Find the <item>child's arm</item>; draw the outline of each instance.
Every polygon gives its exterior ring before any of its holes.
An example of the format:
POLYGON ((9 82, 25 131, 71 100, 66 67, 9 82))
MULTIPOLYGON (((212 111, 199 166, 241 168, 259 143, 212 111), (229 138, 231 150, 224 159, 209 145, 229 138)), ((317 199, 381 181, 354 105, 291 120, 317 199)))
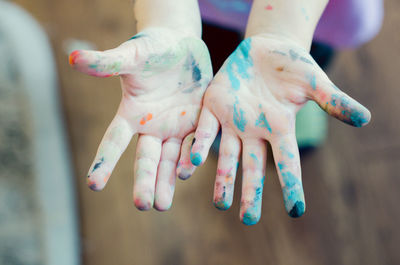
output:
POLYGON ((246 37, 265 34, 280 36, 284 38, 287 38, 295 42, 306 50, 309 51, 316 26, 329 0, 298 0, 294 1, 282 0, 254 0, 246 30, 246 37))
MULTIPOLYGON (((137 146, 134 174, 135 178, 134 193, 134 202, 138 209, 147 210, 154 206, 157 210, 167 210, 171 205, 175 186, 176 170, 181 178, 187 178, 194 171, 194 167, 190 162, 190 148, 197 123, 204 93, 212 77, 211 63, 207 47, 200 38, 200 17, 196 0, 137 0, 135 11, 138 21, 138 34, 114 49, 103 51, 74 51, 70 56, 70 63, 75 69, 87 74, 100 77, 121 76, 122 99, 115 117, 108 128, 101 142, 87 176, 88 186, 95 191, 103 189, 120 157, 135 134, 139 134, 137 146)), ((101 104, 102 99, 93 92, 95 99, 101 104)))
POLYGON ((201 38, 201 19, 197 0, 135 0, 134 11, 135 17, 137 21, 137 31, 139 32, 152 27, 164 27, 181 31, 201 38))
POLYGON ((243 174, 240 216, 243 223, 249 225, 257 223, 261 214, 261 202, 264 180, 267 154, 266 141, 270 142, 283 193, 286 210, 291 217, 300 217, 306 209, 301 178, 300 158, 295 135, 295 122, 296 114, 308 100, 313 100, 329 114, 351 125, 358 127, 366 125, 371 118, 368 110, 336 87, 308 53, 314 28, 326 2, 318 0, 269 0, 255 0, 251 14, 245 39, 229 57, 214 78, 206 92, 198 127, 195 133, 195 142, 191 150, 191 160, 194 165, 198 166, 204 162, 219 128, 222 132, 214 194, 214 203, 217 208, 225 210, 231 206, 238 161, 241 155, 243 174))

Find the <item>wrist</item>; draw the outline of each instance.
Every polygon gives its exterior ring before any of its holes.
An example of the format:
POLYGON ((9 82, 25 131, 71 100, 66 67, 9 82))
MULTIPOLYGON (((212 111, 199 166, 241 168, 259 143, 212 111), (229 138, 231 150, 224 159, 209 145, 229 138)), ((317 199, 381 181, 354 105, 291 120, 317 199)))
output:
POLYGON ((295 46, 300 47, 309 54, 310 50, 312 40, 312 36, 309 38, 304 38, 304 35, 301 39, 295 35, 290 33, 291 32, 279 32, 272 30, 268 30, 264 28, 263 29, 257 30, 246 31, 245 38, 254 38, 254 37, 267 39, 270 40, 272 39, 281 41, 283 43, 295 46))
POLYGON ((166 28, 172 30, 181 32, 186 35, 191 35, 201 38, 201 19, 197 0, 136 0, 134 7, 134 11, 137 22, 136 26, 138 32, 151 28, 166 28))
POLYGON ((264 0, 254 0, 248 23, 246 30, 246 37, 251 37, 257 35, 264 34, 281 36, 292 40, 309 52, 314 32, 314 31, 322 13, 328 2, 328 0, 296 0, 295 2, 288 0, 269 0, 267 6, 264 0))

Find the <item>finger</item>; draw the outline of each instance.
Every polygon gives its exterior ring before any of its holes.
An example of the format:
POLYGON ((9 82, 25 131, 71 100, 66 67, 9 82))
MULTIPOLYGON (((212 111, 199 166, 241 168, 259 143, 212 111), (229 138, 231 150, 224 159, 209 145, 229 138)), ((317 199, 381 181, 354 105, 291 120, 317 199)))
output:
POLYGON ((220 145, 218 161, 217 173, 214 190, 214 197, 213 199, 215 207, 221 210, 227 210, 232 205, 234 189, 234 185, 238 164, 239 157, 241 148, 241 144, 240 140, 234 133, 234 132, 227 128, 222 130, 221 144, 220 145))
POLYGON ((184 140, 182 144, 180 157, 177 168, 177 174, 180 179, 185 180, 189 178, 192 175, 196 168, 197 167, 193 165, 190 160, 190 150, 194 140, 194 133, 190 133, 192 134, 187 135, 184 140))
POLYGON ((330 115, 346 123, 356 127, 360 127, 364 126, 369 123, 371 116, 369 110, 352 98, 345 93, 340 90, 332 83, 328 80, 324 80, 321 78, 318 80, 312 81, 316 83, 312 85, 315 89, 311 90, 311 96, 314 101, 317 102, 320 107, 330 115))
POLYGON ((155 137, 147 135, 140 135, 137 144, 135 167, 134 173, 135 175, 135 180, 133 196, 135 206, 140 210, 149 210, 153 206, 154 200, 154 195, 156 178, 158 166, 160 160, 161 150, 161 140, 155 137))
POLYGON ((290 216, 295 218, 303 215, 305 211, 305 201, 301 178, 301 170, 299 153, 295 135, 293 132, 289 134, 281 137, 271 142, 274 158, 283 193, 284 202, 286 210, 290 216))
POLYGON ((160 211, 164 211, 169 209, 172 203, 173 196, 175 188, 176 176, 176 172, 177 164, 180 152, 181 140, 174 138, 170 138, 163 144, 162 149, 160 162, 158 168, 156 183, 154 208, 160 211))
POLYGON ((87 180, 88 185, 92 190, 97 191, 102 190, 106 184, 116 164, 128 145, 134 133, 134 131, 125 119, 117 115, 110 124, 98 148, 97 153, 88 173, 87 180))
POLYGON ((243 170, 242 193, 240 211, 240 218, 243 223, 247 225, 253 225, 257 223, 261 216, 262 195, 265 176, 266 158, 266 143, 262 140, 248 139, 243 141, 243 152, 242 156, 243 170))
POLYGON ((208 154, 210 148, 218 132, 219 128, 219 123, 217 119, 210 111, 207 107, 203 107, 200 117, 198 126, 195 133, 195 139, 194 143, 192 147, 190 156, 192 164, 196 166, 203 164, 208 154))
MULTIPOLYGON (((103 51, 79 50, 74 51, 70 54, 69 58, 69 62, 73 67, 75 69, 86 74, 99 77, 106 77, 113 76, 126 73, 130 59, 132 62, 134 55, 126 56, 130 54, 133 48, 132 47, 128 48, 127 45, 122 45, 114 49, 103 51)), ((134 44, 128 44, 131 46, 134 44)))

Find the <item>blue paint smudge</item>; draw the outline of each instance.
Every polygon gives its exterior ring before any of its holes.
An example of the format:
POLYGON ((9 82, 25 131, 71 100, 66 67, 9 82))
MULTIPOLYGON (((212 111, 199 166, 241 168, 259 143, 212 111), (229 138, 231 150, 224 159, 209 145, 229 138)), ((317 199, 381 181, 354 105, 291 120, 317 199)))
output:
POLYGON ((94 191, 97 191, 97 188, 95 183, 93 183, 89 185, 89 188, 94 191))
POLYGON ((260 217, 261 216, 254 215, 254 213, 247 212, 243 215, 243 219, 242 222, 246 225, 253 225, 257 223, 259 221, 260 217))
POLYGON ((200 81, 201 77, 201 72, 198 66, 199 65, 194 65, 192 73, 192 78, 194 82, 196 82, 200 81))
POLYGON ((316 90, 317 85, 316 82, 316 76, 313 74, 308 76, 310 85, 313 90, 316 90))
POLYGON ((201 69, 200 71, 199 65, 194 58, 194 56, 193 55, 189 55, 184 65, 185 70, 193 72, 192 73, 192 80, 194 84, 190 86, 186 89, 181 92, 184 93, 191 93, 197 88, 201 86, 202 85, 198 82, 201 80, 202 76, 201 69))
POLYGON ((279 170, 283 170, 286 166, 284 163, 285 162, 278 162, 278 164, 279 170))
POLYGON ((299 217, 304 213, 305 209, 303 190, 302 184, 300 180, 293 173, 289 171, 283 171, 286 169, 286 165, 282 162, 278 162, 278 166, 282 176, 284 182, 284 186, 282 190, 284 199, 285 207, 288 213, 292 217, 299 217))
POLYGON ((345 96, 341 96, 340 98, 341 102, 341 106, 344 108, 348 108, 349 106, 349 101, 345 96))
POLYGON ((244 39, 235 51, 231 55, 228 59, 226 67, 226 71, 228 75, 229 79, 231 83, 231 87, 236 91, 240 89, 240 81, 237 75, 243 79, 249 79, 250 76, 248 72, 248 68, 252 67, 253 63, 252 59, 249 54, 251 47, 251 39, 244 39))
POLYGON ((352 126, 353 125, 356 127, 361 127, 368 122, 368 120, 365 116, 364 113, 356 111, 353 111, 351 114, 350 118, 352 122, 352 126))
POLYGON ((233 120, 235 125, 239 130, 243 132, 245 131, 245 127, 247 123, 247 121, 244 116, 244 111, 241 109, 237 107, 237 101, 234 105, 233 120))
POLYGON ((308 59, 304 57, 300 57, 300 60, 308 64, 313 65, 313 63, 308 59))
POLYGON ((277 50, 273 50, 272 53, 277 54, 284 56, 287 56, 287 54, 281 51, 277 50))
POLYGON ((292 60, 295 61, 298 59, 299 55, 298 53, 291 49, 289 50, 289 54, 292 60))
POLYGON ((137 34, 130 38, 129 40, 136 39, 140 38, 144 36, 144 34, 140 33, 138 34, 137 34))
POLYGON ((296 202, 290 211, 289 214, 290 217, 295 218, 301 217, 304 213, 305 211, 305 207, 304 203, 300 201, 296 201, 296 202))
POLYGON ((250 156, 257 162, 258 162, 258 158, 257 157, 254 153, 250 153, 250 156))
POLYGON ((336 102, 339 98, 339 96, 335 94, 333 96, 332 94, 331 105, 335 107, 337 106, 337 102, 336 102))
POLYGON ((92 170, 92 173, 99 168, 104 161, 104 157, 102 157, 99 162, 97 162, 94 166, 92 170))
POLYGON ((264 113, 261 113, 255 123, 255 126, 264 128, 268 128, 267 129, 271 134, 272 130, 272 129, 269 124, 264 113))
POLYGON ((262 199, 262 195, 263 187, 257 187, 255 192, 256 194, 255 193, 255 198, 254 200, 255 202, 260 200, 262 199))
POLYGON ((280 149, 282 153, 286 155, 291 159, 292 159, 296 156, 294 154, 289 151, 282 145, 281 147, 280 145, 280 149))
POLYGON ((361 127, 369 121, 369 117, 366 117, 364 112, 356 110, 352 104, 351 104, 349 99, 345 96, 332 95, 332 99, 331 104, 333 105, 332 101, 335 101, 336 107, 337 103, 336 100, 340 100, 340 105, 343 109, 340 113, 345 117, 343 118, 338 117, 345 122, 356 127, 361 127))
POLYGON ((244 2, 241 0, 232 0, 228 1, 214 0, 209 0, 215 7, 224 12, 235 12, 247 14, 250 12, 251 7, 251 3, 244 2))
POLYGON ((198 166, 201 164, 202 160, 202 158, 200 154, 196 152, 197 153, 191 153, 190 156, 191 161, 193 165, 198 166))

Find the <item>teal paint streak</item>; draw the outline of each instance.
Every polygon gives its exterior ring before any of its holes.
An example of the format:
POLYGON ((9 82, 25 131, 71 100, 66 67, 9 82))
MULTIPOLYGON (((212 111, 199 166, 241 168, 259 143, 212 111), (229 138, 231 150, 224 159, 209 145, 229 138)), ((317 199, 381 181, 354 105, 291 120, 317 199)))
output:
POLYGON ((310 75, 309 78, 309 83, 312 89, 315 90, 316 90, 317 86, 316 81, 316 76, 314 75, 310 75))
POLYGON ((245 131, 245 127, 247 123, 247 121, 245 118, 245 114, 243 110, 237 107, 237 101, 234 105, 233 120, 233 121, 235 125, 239 130, 243 132, 245 131))
POLYGON ((255 190, 255 195, 253 201, 250 203, 248 208, 247 208, 245 213, 243 214, 242 221, 245 225, 252 225, 256 224, 259 220, 261 216, 262 195, 265 178, 265 176, 261 177, 263 178, 256 180, 257 183, 254 188, 255 190))
POLYGON ((248 73, 248 69, 253 66, 253 62, 251 57, 249 53, 251 49, 251 39, 247 39, 243 41, 238 47, 231 55, 228 59, 226 67, 226 71, 229 79, 231 83, 231 87, 236 91, 240 89, 240 82, 239 77, 243 79, 250 79, 250 74, 248 73))
POLYGON ((281 145, 283 146, 280 146, 280 148, 281 152, 287 156, 291 159, 292 159, 296 156, 295 155, 286 149, 285 146, 281 145))
POLYGON ((353 126, 357 127, 361 127, 369 121, 368 118, 365 117, 364 113, 357 111, 353 111, 351 114, 350 118, 353 126))
POLYGON ((100 162, 95 163, 95 164, 91 172, 92 172, 92 173, 96 170, 102 165, 104 161, 104 157, 103 157, 98 161, 100 162))
POLYGON ((251 7, 251 3, 249 3, 239 0, 222 1, 220 0, 210 0, 214 6, 218 9, 224 12, 236 12, 248 14, 250 11, 251 7))
POLYGON ((292 208, 289 213, 288 213, 290 217, 295 218, 301 217, 304 214, 305 210, 305 204, 303 202, 299 201, 297 201, 292 208))
POLYGON ((259 220, 260 218, 260 214, 257 214, 256 210, 253 209, 248 211, 243 215, 242 222, 246 225, 252 225, 256 224, 259 220))
POLYGON ((333 106, 332 101, 334 100, 337 106, 337 101, 340 100, 340 106, 342 110, 341 113, 344 116, 339 119, 353 126, 357 127, 361 127, 369 122, 369 117, 367 117, 363 111, 360 111, 356 109, 356 105, 354 105, 358 103, 351 103, 349 99, 345 96, 332 95, 332 99, 331 103, 333 106))
POLYGON ((267 130, 271 133, 272 133, 272 129, 268 122, 264 113, 261 113, 255 123, 255 126, 258 127, 267 128, 267 130))
POLYGON ((250 156, 257 162, 258 162, 258 158, 257 157, 254 153, 250 153, 250 156))
POLYGON ((333 93, 331 100, 331 105, 335 107, 337 106, 337 100, 339 99, 338 95, 334 94, 333 93))
POLYGON ((289 51, 290 58, 291 56, 292 61, 296 61, 298 59, 299 55, 298 53, 291 49, 289 51))
POLYGON ((198 166, 201 164, 202 160, 202 158, 200 154, 198 153, 191 153, 190 156, 191 161, 193 165, 198 166))
POLYGON ((286 210, 290 216, 295 217, 299 217, 304 213, 305 209, 304 196, 302 184, 299 178, 298 178, 291 172, 287 168, 284 162, 278 162, 278 166, 284 183, 284 187, 282 188, 285 206, 286 210))
POLYGON ((278 164, 279 170, 283 170, 286 166, 284 163, 285 162, 278 162, 278 164))
POLYGON ((137 34, 130 38, 129 40, 137 39, 142 37, 145 35, 141 33, 140 33, 138 34, 137 34))

